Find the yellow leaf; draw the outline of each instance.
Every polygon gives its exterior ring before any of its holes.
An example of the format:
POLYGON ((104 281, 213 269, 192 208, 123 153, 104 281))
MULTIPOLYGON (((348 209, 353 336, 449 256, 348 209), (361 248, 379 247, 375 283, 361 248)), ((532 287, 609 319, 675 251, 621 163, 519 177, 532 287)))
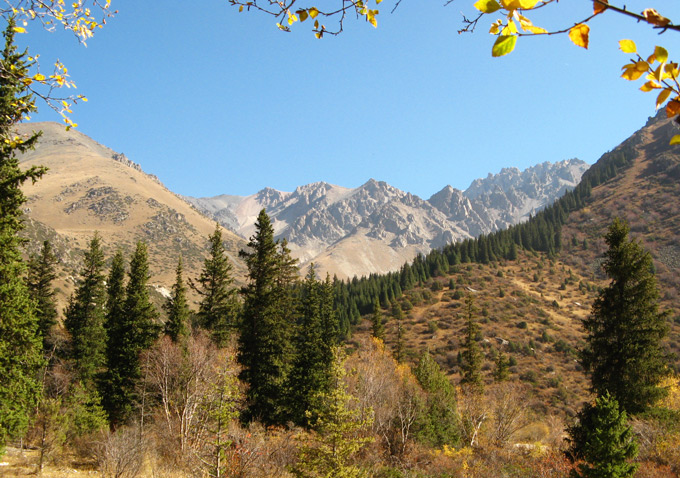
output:
POLYGON ((296 13, 298 14, 301 22, 303 22, 307 19, 309 15, 306 10, 298 10, 296 13))
POLYGON ((488 14, 498 11, 501 7, 499 3, 495 0, 479 0, 473 5, 476 9, 483 13, 488 14))
POLYGON ((14 32, 19 33, 26 33, 26 29, 22 27, 17 27, 16 25, 13 29, 14 32))
POLYGON ((668 118, 672 118, 680 114, 680 101, 676 98, 669 102, 666 106, 666 113, 668 118))
POLYGON ((518 33, 518 30, 516 25, 514 21, 513 20, 509 20, 507 24, 503 29, 501 33, 501 35, 508 36, 508 35, 512 35, 518 33))
POLYGON ((383 0, 376 0, 376 5, 381 3, 383 0))
POLYGON ((658 83, 654 81, 648 81, 639 89, 644 92, 649 92, 653 90, 654 89, 659 89, 663 87, 658 83))
POLYGON ((239 8, 239 12, 243 12, 244 8, 244 7, 242 4, 239 8))
POLYGON ((621 77, 627 80, 632 81, 639 79, 643 75, 644 71, 639 71, 634 64, 628 64, 623 67, 624 72, 622 73, 621 77))
POLYGON ((521 9, 533 9, 538 2, 538 0, 519 0, 520 8, 521 9))
POLYGON ((665 88, 665 89, 661 91, 657 98, 656 103, 656 109, 658 110, 661 105, 667 100, 670 95, 672 91, 670 88, 665 88))
POLYGON ((632 40, 625 39, 619 41, 619 46, 622 52, 629 54, 635 54, 637 50, 636 45, 632 40))
POLYGON ((319 32, 315 33, 315 35, 317 39, 321 39, 323 35, 323 33, 322 32, 319 32))
POLYGON ((291 25, 295 22, 299 20, 298 19, 296 15, 292 14, 289 11, 288 15, 288 19, 287 21, 289 25, 291 25))
POLYGON ((656 46, 655 48, 654 55, 656 59, 657 60, 662 63, 665 63, 668 59, 668 53, 666 49, 660 46, 656 46))
POLYGON ((45 80, 45 76, 43 74, 37 73, 39 74, 34 75, 33 79, 36 81, 43 81, 45 80))
POLYGON ((668 144, 672 145, 675 145, 680 144, 680 135, 676 135, 672 137, 670 143, 668 144))
POLYGON ((318 16, 319 12, 318 8, 312 7, 308 9, 309 15, 312 19, 314 19, 318 16))
POLYGON ((607 9, 608 0, 594 0, 593 3, 593 11, 595 15, 599 14, 603 12, 607 9))
POLYGON ((575 26, 570 29, 568 34, 571 41, 577 46, 587 49, 589 40, 589 33, 590 27, 586 24, 582 23, 575 26))
POLYGON ((506 55, 513 51, 515 47, 517 39, 517 36, 511 35, 499 35, 492 48, 492 57, 498 57, 506 55))

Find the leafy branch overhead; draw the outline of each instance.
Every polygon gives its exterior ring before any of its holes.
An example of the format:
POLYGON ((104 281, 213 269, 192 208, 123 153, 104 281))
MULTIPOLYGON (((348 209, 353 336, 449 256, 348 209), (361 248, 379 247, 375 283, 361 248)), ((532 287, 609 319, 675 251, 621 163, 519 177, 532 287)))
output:
MULTIPOLYGON (((63 0, 4 0, 0 5, 0 14, 8 23, 12 20, 14 33, 27 34, 31 25, 37 24, 51 33, 59 27, 72 33, 80 43, 85 44, 98 28, 102 28, 108 18, 118 12, 111 10, 110 0, 81 0, 70 2, 63 0)), ((72 106, 80 101, 88 101, 82 94, 58 94, 60 88, 75 89, 76 85, 69 77, 67 66, 57 60, 49 72, 41 72, 38 54, 28 56, 28 69, 19 79, 29 91, 41 99, 62 117, 68 128, 78 126, 71 120, 72 106)), ((1 69, 0 75, 17 77, 17 71, 1 69)), ((31 119, 26 114, 24 119, 31 119)))
MULTIPOLYGON (((514 50, 520 37, 530 36, 566 34, 571 42, 580 47, 588 49, 590 37, 590 21, 604 12, 613 12, 647 24, 661 33, 668 31, 680 32, 680 24, 676 24, 653 8, 647 8, 639 13, 629 11, 626 7, 610 4, 608 0, 592 0, 593 12, 578 21, 570 21, 568 26, 550 29, 534 24, 530 17, 534 11, 545 8, 556 8, 559 0, 476 0, 473 5, 477 13, 471 18, 463 16, 463 27, 457 33, 473 33, 480 22, 486 15, 496 14, 501 17, 491 23, 489 33, 496 36, 491 52, 493 57, 505 56, 514 50)), ((277 1, 273 0, 229 0, 230 4, 238 7, 239 11, 259 11, 273 16, 277 19, 276 27, 289 33, 296 22, 302 23, 309 19, 313 22, 312 31, 319 40, 326 34, 338 35, 342 32, 348 15, 353 15, 377 27, 378 6, 383 0, 374 0, 374 9, 369 0, 336 0, 331 8, 321 9, 302 0, 277 1), (330 29, 319 21, 324 18, 338 19, 335 29, 330 29)), ((657 110, 667 101, 666 110, 668 117, 680 122, 680 89, 677 63, 669 62, 667 50, 657 45, 654 53, 645 60, 638 54, 633 40, 621 40, 620 45, 622 51, 638 55, 623 67, 623 79, 636 80, 644 75, 647 82, 641 87, 642 91, 660 90, 656 102, 657 110)), ((680 144, 680 134, 672 138, 671 145, 680 144)), ((398 7, 402 0, 395 0, 392 12, 398 7)), ((452 4, 455 0, 447 0, 446 5, 452 4)))

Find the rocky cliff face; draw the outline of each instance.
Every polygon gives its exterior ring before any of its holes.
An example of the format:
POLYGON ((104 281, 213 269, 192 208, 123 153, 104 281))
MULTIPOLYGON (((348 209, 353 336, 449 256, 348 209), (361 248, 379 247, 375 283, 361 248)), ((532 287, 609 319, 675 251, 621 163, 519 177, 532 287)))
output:
POLYGON ((351 189, 320 182, 298 187, 293 193, 277 191, 269 188, 247 197, 221 195, 211 198, 186 198, 195 207, 245 238, 253 234, 253 224, 259 211, 265 207, 272 220, 277 237, 287 239, 292 250, 302 263, 315 262, 324 270, 346 276, 391 271, 420 252, 425 252, 453 241, 491 232, 522 221, 552 202, 569 188, 574 188, 589 165, 581 161, 573 159, 554 164, 543 163, 523 171, 513 168, 505 168, 498 174, 475 180, 465 192, 447 186, 427 200, 395 188, 384 182, 371 179, 358 188, 351 189))

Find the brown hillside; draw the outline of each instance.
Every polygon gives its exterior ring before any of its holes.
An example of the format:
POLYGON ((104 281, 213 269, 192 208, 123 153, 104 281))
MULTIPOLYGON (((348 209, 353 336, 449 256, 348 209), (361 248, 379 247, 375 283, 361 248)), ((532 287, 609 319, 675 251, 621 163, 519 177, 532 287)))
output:
MULTIPOLYGON (((182 199, 164 187, 156 177, 144 173, 140 167, 119 154, 76 131, 66 131, 64 127, 56 123, 19 124, 18 131, 21 135, 37 129, 43 132, 35 150, 27 153, 20 159, 23 166, 42 165, 49 167, 48 173, 34 185, 27 184, 23 190, 29 198, 25 208, 28 219, 25 235, 32 240, 28 250, 36 250, 43 239, 50 239, 54 243, 62 268, 59 285, 68 293, 73 287, 73 276, 79 268, 83 250, 96 230, 101 234, 108 257, 119 247, 129 254, 137 241, 145 241, 149 246, 151 282, 169 289, 174 281, 174 270, 180 253, 185 261, 185 277, 196 277, 200 271, 207 248, 207 237, 214 231, 215 223, 198 212, 182 199)), ((238 250, 245 245, 244 240, 224 229, 223 236, 237 276, 243 279, 244 269, 238 257, 238 250)))

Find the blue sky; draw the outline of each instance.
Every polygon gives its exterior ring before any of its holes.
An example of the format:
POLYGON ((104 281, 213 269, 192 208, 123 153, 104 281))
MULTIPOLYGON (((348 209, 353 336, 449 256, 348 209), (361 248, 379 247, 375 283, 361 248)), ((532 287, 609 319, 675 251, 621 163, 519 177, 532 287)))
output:
MULTIPOLYGON (((463 190, 475 179, 511 166, 522 169, 544 161, 556 161, 576 157, 590 163, 625 139, 655 114, 653 94, 638 91, 640 84, 619 79, 620 69, 629 57, 618 50, 618 39, 632 38, 646 57, 657 43, 665 46, 676 61, 680 58, 680 33, 656 34, 652 29, 609 11, 592 21, 590 50, 578 49, 564 36, 520 39, 513 54, 495 60, 490 54, 493 38, 487 32, 491 19, 484 20, 475 34, 458 35, 462 11, 471 15, 473 0, 457 0, 445 8, 442 1, 404 0, 394 14, 389 13, 394 2, 383 1, 377 30, 362 21, 348 21, 343 35, 316 40, 308 23, 298 24, 291 34, 278 31, 271 16, 239 12, 224 0, 142 2, 112 1, 119 13, 83 47, 67 32, 44 33, 34 24, 18 39, 46 63, 59 57, 89 102, 76 107, 73 118, 81 132, 126 155, 177 193, 195 196, 225 194, 250 195, 267 186, 291 192, 298 185, 321 181, 354 188, 372 177, 427 199, 448 184, 463 190)), ((590 12, 591 1, 562 2, 534 20, 542 27, 566 27, 590 12)), ((651 6, 672 19, 680 20, 680 2, 673 0, 629 0, 626 6, 635 12, 651 6)), ((43 105, 34 119, 60 121, 57 115, 43 105)))

